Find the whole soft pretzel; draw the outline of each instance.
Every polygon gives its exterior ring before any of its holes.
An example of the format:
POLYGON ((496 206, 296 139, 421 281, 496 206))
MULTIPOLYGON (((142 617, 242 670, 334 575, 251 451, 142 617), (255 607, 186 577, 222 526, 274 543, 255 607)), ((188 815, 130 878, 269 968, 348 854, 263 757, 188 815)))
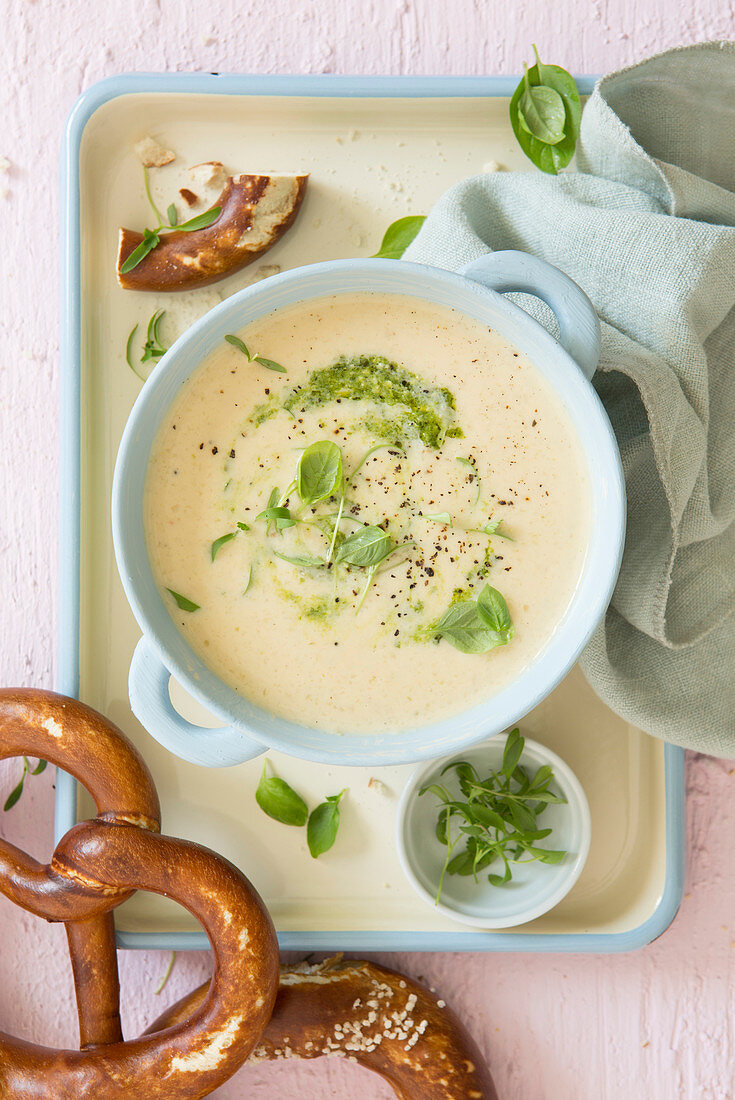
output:
MULTIPOLYGON (((261 1039, 250 1058, 250 1062, 341 1055, 385 1077, 401 1100, 498 1100, 492 1079, 477 1046, 446 1003, 406 976, 367 961, 342 961, 339 956, 323 962, 282 967, 274 1012, 261 1039)), ((166 1011, 148 1030, 153 1033, 185 1018, 207 993, 207 982, 166 1011)))
POLYGON ((72 828, 58 844, 50 864, 44 866, 0 838, 0 891, 28 911, 66 925, 77 997, 81 1051, 53 1050, 0 1033, 0 1097, 16 1100, 196 1100, 218 1087, 248 1059, 309 1058, 331 1055, 348 1057, 388 1079, 401 1100, 498 1100, 492 1080, 472 1039, 445 1004, 409 978, 367 962, 343 962, 338 958, 314 965, 286 966, 279 974, 276 935, 263 903, 246 878, 230 863, 196 844, 159 835, 159 805, 152 779, 139 754, 115 726, 79 702, 46 692, 27 690, 0 690, 0 759, 25 753, 56 762, 86 786, 96 801, 97 817, 72 828), (158 892, 179 901, 201 922, 211 942, 214 959, 213 978, 165 1013, 142 1038, 123 1042, 119 1016, 119 989, 112 910, 138 888, 158 892))
POLYGON ((205 1096, 235 1072, 258 1042, 272 1011, 278 984, 277 940, 268 913, 248 880, 233 865, 198 845, 159 835, 159 805, 150 775, 138 753, 117 728, 85 705, 48 692, 0 689, 0 758, 30 753, 60 765, 83 783, 95 799, 99 816, 72 829, 61 840, 49 865, 42 865, 0 838, 0 891, 30 912, 66 924, 79 1008, 81 1051, 48 1049, 0 1033, 0 1096, 19 1100, 43 1098, 86 1100, 181 1100, 205 1096), (188 1017, 160 1034, 122 1042, 118 1005, 119 986, 111 910, 137 889, 145 889, 177 899, 201 922, 212 944, 215 968, 208 996, 188 1017))

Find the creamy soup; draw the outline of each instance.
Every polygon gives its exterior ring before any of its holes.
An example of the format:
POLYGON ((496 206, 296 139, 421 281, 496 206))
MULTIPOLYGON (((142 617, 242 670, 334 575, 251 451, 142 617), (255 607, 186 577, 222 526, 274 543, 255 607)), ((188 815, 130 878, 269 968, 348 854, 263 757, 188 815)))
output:
POLYGON ((172 617, 192 648, 216 674, 244 696, 277 715, 334 732, 390 732, 444 718, 489 698, 518 675, 549 641, 578 584, 587 542, 590 501, 581 451, 563 406, 535 367, 492 329, 457 312, 409 297, 358 292, 309 301, 261 318, 222 343, 184 386, 160 427, 149 461, 145 506, 148 549, 153 571, 172 617))

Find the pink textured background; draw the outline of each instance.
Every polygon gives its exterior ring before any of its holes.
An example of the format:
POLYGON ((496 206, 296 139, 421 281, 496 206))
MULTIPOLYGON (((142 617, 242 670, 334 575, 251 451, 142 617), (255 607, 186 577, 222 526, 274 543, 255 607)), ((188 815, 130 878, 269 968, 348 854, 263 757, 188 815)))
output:
MULTIPOLYGON (((735 37, 735 6, 719 0, 558 0, 554 5, 538 0, 306 0, 133 0, 3 0, 0 150, 12 165, 0 179, 0 683, 53 686, 55 657, 58 355, 56 158, 64 119, 78 93, 103 76, 131 70, 202 70, 278 72, 503 74, 517 72, 535 39, 543 57, 577 72, 607 71, 669 46, 712 38, 735 37)), ((671 930, 647 950, 620 957, 402 955, 389 961, 436 986, 466 1020, 490 1060, 502 1100, 673 1100, 729 1100, 735 1093, 733 930, 735 895, 733 770, 727 763, 693 756, 688 763, 689 868, 685 901, 671 930)), ((0 900, 0 1029, 53 1044, 75 1044, 76 1026, 63 929, 43 924, 0 900)), ((243 1071, 217 1094, 224 1098, 273 1098, 297 1086, 302 1100, 339 1096, 383 1098, 391 1094, 373 1077, 351 1065, 324 1061, 305 1066, 259 1067, 243 1071)), ((153 996, 168 956, 153 953, 121 955, 125 1022, 131 1035, 208 973, 207 955, 181 956, 162 996, 153 996)), ((52 769, 32 782, 13 813, 0 814, 0 834, 40 857, 49 853, 52 833, 52 769)), ((2 799, 16 780, 18 761, 0 765, 2 799)))

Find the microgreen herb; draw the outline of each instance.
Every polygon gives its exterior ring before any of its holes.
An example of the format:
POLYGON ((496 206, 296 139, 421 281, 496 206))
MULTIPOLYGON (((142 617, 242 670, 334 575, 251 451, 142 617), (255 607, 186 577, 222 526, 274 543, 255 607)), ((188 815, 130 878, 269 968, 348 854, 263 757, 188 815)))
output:
POLYGON ((436 633, 462 652, 470 654, 483 654, 501 645, 505 645, 512 639, 514 630, 506 601, 500 592, 486 584, 476 601, 470 599, 462 600, 450 607, 437 624, 436 633))
POLYGON ((172 950, 167 967, 157 987, 154 992, 154 995, 160 995, 168 981, 174 966, 176 959, 176 952, 172 950))
POLYGON ((30 775, 35 776, 41 774, 47 766, 47 760, 39 759, 36 766, 32 767, 27 757, 23 756, 24 762, 20 780, 7 797, 3 807, 5 813, 15 806, 19 800, 23 792, 26 775, 30 775))
POLYGON ((406 216, 392 223, 385 232, 379 249, 373 258, 399 259, 416 237, 425 220, 425 216, 406 216))
POLYGON ((274 361, 265 357, 256 354, 252 354, 247 346, 241 338, 234 334, 226 334, 224 339, 246 356, 249 362, 256 362, 267 367, 268 369, 286 374, 286 368, 274 361))
POLYGON ((348 479, 348 483, 352 483, 355 477, 364 464, 368 461, 370 457, 378 451, 385 449, 390 449, 393 453, 404 454, 392 443, 380 443, 371 447, 365 454, 357 465, 348 479))
POLYGON ((547 765, 540 767, 533 775, 520 763, 525 741, 517 728, 510 732, 506 740, 500 769, 483 778, 474 766, 466 761, 452 762, 442 770, 441 777, 453 770, 462 797, 457 797, 442 783, 430 783, 419 791, 419 797, 429 792, 438 799, 440 807, 435 834, 447 851, 439 882, 436 903, 440 900, 446 873, 477 878, 479 873, 502 859, 503 875, 488 872, 488 881, 495 886, 503 886, 513 878, 510 864, 538 861, 550 864, 560 864, 567 851, 542 848, 536 843, 551 834, 552 829, 540 827, 538 819, 550 803, 566 803, 565 798, 550 791, 554 771, 547 765), (458 822, 458 832, 453 835, 452 822, 458 822), (462 841, 465 847, 454 854, 455 849, 462 841))
POLYGON ((120 268, 120 273, 125 274, 132 270, 155 248, 160 244, 161 234, 173 231, 193 232, 207 227, 219 218, 222 207, 216 206, 180 224, 174 204, 169 205, 167 212, 168 224, 164 221, 151 195, 149 178, 147 168, 143 167, 146 198, 159 222, 155 230, 144 228, 142 240, 124 261, 120 268))
POLYGON ((556 174, 570 162, 574 154, 581 120, 581 103, 578 90, 572 76, 565 70, 557 66, 541 64, 535 45, 536 63, 528 69, 524 64, 524 75, 511 99, 509 108, 511 124, 517 140, 526 156, 545 173, 556 174))
POLYGON ((215 540, 211 545, 211 560, 214 561, 220 548, 232 540, 236 537, 236 532, 229 532, 215 540))
MULTIPOLYGON (((146 339, 140 361, 142 363, 161 358, 169 348, 163 345, 160 332, 160 326, 166 311, 160 308, 150 318, 147 327, 146 339)), ((126 346, 126 360, 133 371, 142 381, 146 380, 145 376, 141 375, 135 366, 132 359, 133 349, 133 340, 138 327, 137 323, 129 334, 126 346)))
POLYGON ((211 561, 214 561, 220 549, 235 538, 239 532, 246 532, 250 530, 249 526, 245 523, 238 521, 236 524, 237 530, 222 535, 211 544, 211 561))
POLYGON ((253 577, 253 567, 251 563, 248 572, 248 574, 243 592, 243 596, 246 595, 251 585, 253 577))
POLYGON ((200 609, 200 605, 195 603, 186 597, 167 587, 166 590, 174 599, 179 609, 189 612, 194 612, 200 609))
POLYGON ((326 800, 312 811, 309 817, 307 827, 307 842, 312 857, 316 859, 332 847, 336 839, 340 821, 339 804, 345 792, 345 788, 337 795, 327 796, 326 800))
POLYGON ((475 506, 479 503, 481 492, 481 479, 473 462, 466 458, 459 455, 456 460, 456 461, 469 469, 476 479, 477 492, 476 493, 475 506))
POLYGON ((252 357, 248 348, 242 340, 241 338, 234 334, 225 334, 224 340, 236 348, 252 362, 252 357))
POLYGON ((488 535, 495 535, 509 541, 514 541, 512 537, 500 530, 500 526, 503 521, 501 518, 490 521, 481 528, 471 530, 488 535))
POLYGON ((422 518, 451 527, 453 526, 451 515, 447 512, 441 512, 433 514, 426 513, 422 513, 422 518))
POLYGON ((326 563, 323 559, 318 558, 306 555, 297 555, 291 556, 280 553, 273 550, 274 555, 278 558, 290 564, 300 568, 324 568, 326 563))
POLYGON ((267 767, 268 763, 267 758, 263 766, 263 771, 255 795, 257 803, 266 815, 284 824, 300 827, 306 825, 308 818, 308 807, 302 798, 281 778, 267 775, 267 767))
POLYGON ((273 371, 284 373, 286 373, 286 368, 271 359, 259 355, 255 355, 254 360, 258 363, 273 371))

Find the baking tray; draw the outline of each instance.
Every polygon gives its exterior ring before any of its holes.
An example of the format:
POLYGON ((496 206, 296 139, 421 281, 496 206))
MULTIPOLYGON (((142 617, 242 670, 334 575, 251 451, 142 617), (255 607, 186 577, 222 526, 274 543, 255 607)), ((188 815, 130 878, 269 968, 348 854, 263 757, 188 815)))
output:
MULTIPOLYGON (((554 911, 514 932, 469 931, 440 917, 415 896, 403 878, 392 843, 397 796, 411 768, 340 769, 268 754, 278 773, 293 781, 312 803, 330 791, 348 787, 339 839, 327 858, 311 861, 301 831, 279 825, 258 812, 252 796, 261 761, 213 771, 193 767, 167 754, 135 721, 127 700, 127 669, 139 632, 125 601, 114 564, 109 524, 109 493, 118 438, 140 385, 123 360, 127 333, 159 307, 168 309, 163 331, 176 335, 205 310, 258 277, 262 264, 290 268, 307 262, 374 253, 385 227, 398 216, 426 212, 446 187, 496 161, 509 168, 528 168, 507 122, 507 102, 516 82, 513 78, 414 78, 290 77, 205 74, 134 74, 107 79, 85 92, 72 110, 64 142, 61 173, 62 269, 62 458, 58 689, 92 704, 120 725, 143 752, 159 789, 166 832, 207 843, 248 873, 272 911, 282 948, 302 950, 369 950, 620 951, 641 947, 667 928, 681 900, 684 856, 684 752, 649 738, 620 720, 595 697, 577 669, 521 726, 561 754, 577 772, 590 799, 593 833, 590 859, 575 889, 554 911), (114 273, 117 225, 141 225, 146 218, 141 171, 130 146, 148 131, 176 150, 182 164, 222 158, 233 171, 309 170, 312 175, 306 202, 294 229, 258 263, 217 286, 183 296, 143 295, 119 290, 114 273)), ((209 946, 189 915, 168 901, 140 893, 115 912, 121 947, 184 949, 209 946)), ((66 773, 57 777, 56 836, 91 813, 91 802, 66 773)), ((188 718, 208 721, 173 685, 172 696, 188 718)), ((579 79, 582 92, 591 91, 591 79, 579 79)))

